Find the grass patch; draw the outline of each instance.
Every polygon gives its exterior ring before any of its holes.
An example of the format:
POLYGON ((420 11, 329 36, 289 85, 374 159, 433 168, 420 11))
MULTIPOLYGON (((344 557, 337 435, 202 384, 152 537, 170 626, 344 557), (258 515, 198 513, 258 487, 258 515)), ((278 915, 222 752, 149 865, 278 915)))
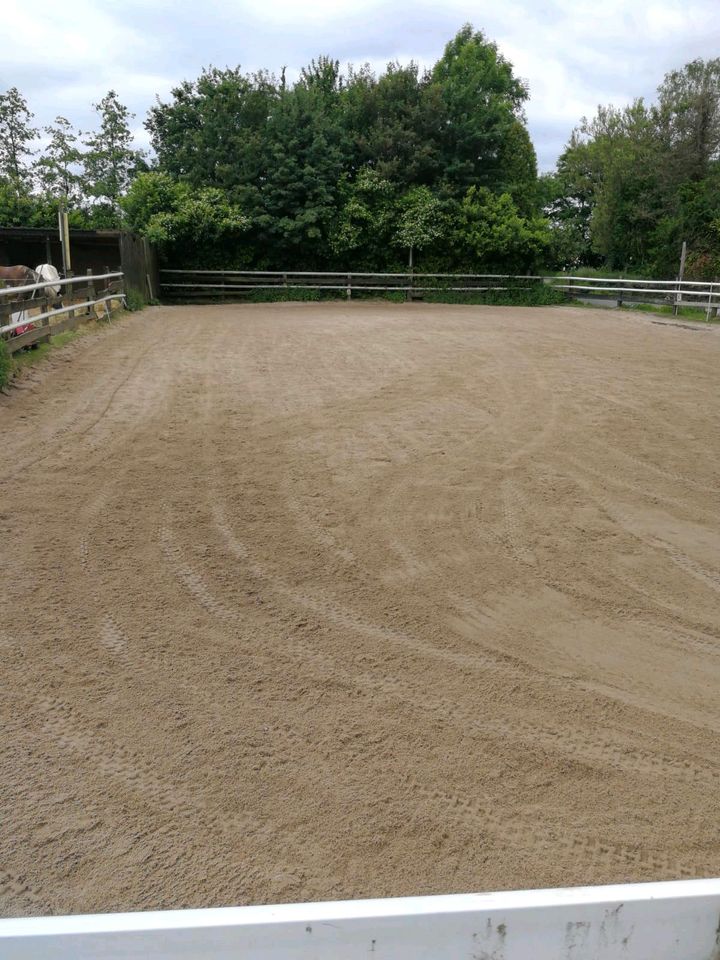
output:
MULTIPOLYGON (((347 301, 346 289, 324 290, 297 288, 280 288, 274 289, 265 289, 251 290, 235 296, 211 296, 191 301, 195 303, 266 303, 289 302, 330 302, 347 301)), ((365 290, 353 288, 351 300, 376 300, 394 302, 405 302, 407 298, 404 291, 385 291, 365 290)), ((178 303, 186 303, 190 302, 179 297, 165 302, 178 303)))
POLYGON ((8 351, 4 340, 0 339, 0 388, 4 387, 9 381, 12 374, 13 363, 11 356, 8 351))
MULTIPOLYGON (((18 373, 43 361, 56 351, 81 338, 98 333, 107 326, 108 322, 104 316, 94 320, 90 320, 73 330, 67 330, 55 335, 51 336, 47 342, 41 343, 34 349, 24 349, 12 354, 8 353, 4 341, 0 340, 0 387, 4 386, 12 380, 18 373), (8 362, 3 366, 3 355, 8 362), (6 372, 6 377, 3 381, 3 368, 6 372)), ((121 309, 114 312, 111 316, 110 323, 128 312, 121 309)))
POLYGON ((335 291, 322 291, 307 289, 281 289, 262 289, 249 291, 244 299, 253 303, 286 302, 315 302, 325 299, 338 299, 335 291))
POLYGON ((145 308, 149 304, 141 292, 134 288, 128 288, 125 295, 125 300, 128 312, 138 312, 145 308))
MULTIPOLYGON (((631 311, 637 311, 668 316, 674 316, 676 319, 706 323, 706 309, 699 307, 679 306, 677 315, 674 314, 674 308, 672 305, 662 304, 652 305, 654 304, 624 304, 621 309, 631 311)), ((720 317, 710 317, 709 323, 720 323, 720 317)))

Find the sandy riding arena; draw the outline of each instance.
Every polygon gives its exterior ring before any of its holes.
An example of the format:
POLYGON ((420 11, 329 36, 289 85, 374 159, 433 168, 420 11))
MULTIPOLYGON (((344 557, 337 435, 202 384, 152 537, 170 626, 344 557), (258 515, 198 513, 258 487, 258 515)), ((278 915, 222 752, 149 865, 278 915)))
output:
POLYGON ((494 308, 356 303, 151 308, 58 352, 0 401, 0 730, 0 913, 7 916, 384 896, 707 876, 720 874, 720 329, 696 330, 623 313, 579 308, 494 308))

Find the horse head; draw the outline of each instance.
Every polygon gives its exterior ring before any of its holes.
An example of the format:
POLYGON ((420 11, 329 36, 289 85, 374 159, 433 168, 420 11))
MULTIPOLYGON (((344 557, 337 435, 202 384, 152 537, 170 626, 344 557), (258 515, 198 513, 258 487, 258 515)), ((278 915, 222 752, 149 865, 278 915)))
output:
MULTIPOLYGON (((39 282, 55 281, 60 279, 59 273, 53 265, 45 263, 37 266, 34 272, 37 278, 36 282, 41 283, 39 282)), ((53 294, 58 298, 62 288, 60 284, 44 288, 48 295, 53 294)))

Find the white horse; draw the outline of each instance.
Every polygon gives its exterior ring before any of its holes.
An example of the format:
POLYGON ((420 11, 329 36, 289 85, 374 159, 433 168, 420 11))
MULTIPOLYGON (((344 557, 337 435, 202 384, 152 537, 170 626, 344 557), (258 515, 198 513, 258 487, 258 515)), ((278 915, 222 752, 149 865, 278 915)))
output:
MULTIPOLYGON (((60 280, 60 276, 56 268, 51 264, 46 263, 36 266, 35 273, 38 283, 50 281, 56 281, 60 280)), ((59 284, 46 287, 44 291, 47 296, 53 294, 58 297, 63 287, 59 284)))

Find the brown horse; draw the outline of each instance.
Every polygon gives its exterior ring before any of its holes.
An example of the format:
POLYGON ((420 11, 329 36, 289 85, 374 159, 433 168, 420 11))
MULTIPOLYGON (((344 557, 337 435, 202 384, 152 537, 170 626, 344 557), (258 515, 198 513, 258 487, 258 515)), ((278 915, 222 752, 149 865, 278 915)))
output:
POLYGON ((22 286, 36 283, 37 279, 35 271, 26 266, 17 265, 15 266, 0 266, 0 282, 4 282, 8 286, 22 286))
MULTIPOLYGON (((17 265, 4 267, 0 265, 0 286, 15 287, 20 287, 37 283, 38 279, 36 272, 27 266, 17 265)), ((11 333, 11 336, 18 336, 32 329, 34 325, 31 323, 16 327, 11 333)), ((27 294, 18 294, 10 297, 11 302, 19 302, 27 299, 27 294)), ((21 319, 24 315, 24 310, 10 316, 12 320, 21 319)))

